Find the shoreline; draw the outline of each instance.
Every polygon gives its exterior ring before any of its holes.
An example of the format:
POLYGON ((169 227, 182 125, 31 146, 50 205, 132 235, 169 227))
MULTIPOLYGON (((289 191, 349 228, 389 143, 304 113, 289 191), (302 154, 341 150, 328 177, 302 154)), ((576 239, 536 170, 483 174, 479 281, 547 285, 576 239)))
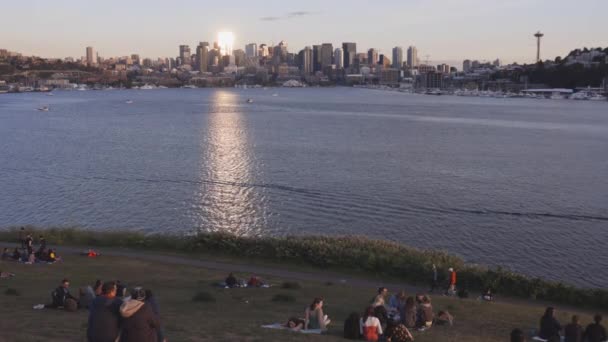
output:
MULTIPOLYGON (((26 226, 26 231, 31 232, 36 241, 39 234, 43 234, 48 244, 59 246, 76 246, 126 248, 138 250, 175 252, 189 254, 211 253, 220 256, 273 262, 288 266, 304 266, 329 271, 353 272, 385 277, 405 282, 414 286, 428 286, 432 277, 431 265, 436 263, 439 273, 439 282, 443 284, 447 268, 454 267, 458 273, 460 289, 464 288, 470 293, 480 293, 491 287, 494 293, 515 298, 546 301, 586 308, 603 308, 608 306, 608 290, 597 288, 582 288, 523 275, 499 267, 495 269, 466 263, 461 258, 442 251, 421 250, 398 243, 355 236, 334 236, 240 237, 223 233, 205 233, 189 236, 162 234, 149 235, 141 233, 117 230, 83 230, 75 228, 42 228, 26 226)), ((0 241, 17 241, 18 229, 13 226, 0 230, 0 241)))

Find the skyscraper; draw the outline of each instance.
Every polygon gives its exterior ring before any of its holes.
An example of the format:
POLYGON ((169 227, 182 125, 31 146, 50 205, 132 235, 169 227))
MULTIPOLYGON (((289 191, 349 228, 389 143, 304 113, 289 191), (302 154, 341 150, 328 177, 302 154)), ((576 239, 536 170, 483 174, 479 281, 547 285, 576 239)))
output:
POLYGON ((89 46, 90 47, 86 47, 86 61, 88 66, 92 66, 97 64, 96 56, 95 55, 94 48, 89 46))
POLYGON ((191 64, 191 51, 189 46, 187 45, 180 45, 179 48, 179 55, 182 64, 191 64))
POLYGON ((313 45, 313 71, 316 72, 321 70, 322 69, 321 64, 321 45, 313 45))
POLYGON ((343 66, 345 68, 349 68, 352 66, 354 66, 354 62, 356 54, 357 54, 356 49, 356 43, 352 43, 346 42, 344 43, 343 44, 343 53, 344 57, 343 66))
POLYGON ((378 63, 378 58, 379 58, 377 50, 372 48, 368 50, 368 54, 367 61, 370 66, 374 65, 378 63))
POLYGON ((256 43, 250 43, 252 44, 247 44, 245 48, 246 56, 249 57, 258 57, 258 48, 256 43))
POLYGON ((336 48, 334 52, 334 59, 336 67, 336 69, 343 69, 344 67, 344 53, 342 48, 336 48))
POLYGON ((333 63, 333 45, 330 43, 323 43, 321 47, 321 67, 323 68, 327 66, 331 66, 333 63))
POLYGON ((467 73, 471 70, 472 66, 472 64, 471 60, 468 59, 463 61, 463 70, 466 74, 467 73))
POLYGON ((403 49, 400 47, 394 47, 392 51, 392 55, 393 63, 392 67, 396 69, 401 69, 403 65, 403 49))
POLYGON ((407 63, 409 68, 414 68, 418 66, 419 64, 417 49, 415 46, 410 46, 407 51, 407 63))
POLYGON ((200 72, 206 72, 209 62, 209 47, 208 49, 209 44, 202 41, 196 49, 196 51, 197 67, 200 72))
POLYGON ((308 75, 312 74, 314 70, 313 61, 313 50, 309 45, 302 50, 301 64, 302 66, 302 72, 304 75, 308 75))

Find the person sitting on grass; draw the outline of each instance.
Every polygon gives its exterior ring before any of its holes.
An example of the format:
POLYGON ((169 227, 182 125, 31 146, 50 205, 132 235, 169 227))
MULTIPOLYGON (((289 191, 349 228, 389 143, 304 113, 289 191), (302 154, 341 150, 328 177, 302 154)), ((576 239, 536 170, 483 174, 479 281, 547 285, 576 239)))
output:
POLYGON ((20 261, 21 259, 21 253, 20 253, 18 248, 15 248, 12 255, 12 259, 16 261, 20 261))
POLYGON ((264 284, 261 278, 255 275, 248 280, 247 287, 262 287, 264 284))
POLYGON ((526 342, 525 336, 523 331, 520 329, 516 329, 518 328, 514 329, 513 329, 510 334, 510 342, 526 342))
POLYGON ((36 260, 35 253, 32 251, 28 256, 25 262, 25 264, 32 264, 36 263, 36 260))
POLYGON ((388 308, 389 306, 389 311, 394 312, 399 312, 404 305, 405 305, 406 297, 405 291, 402 290, 390 296, 389 301, 388 308))
POLYGON ((434 318, 434 314, 432 305, 430 297, 425 296, 422 298, 422 302, 419 306, 418 311, 418 320, 417 327, 422 330, 428 329, 432 326, 434 318))
POLYGON ((490 301, 490 302, 494 300, 494 297, 491 288, 488 288, 481 297, 482 300, 486 301, 490 301))
POLYGON ((566 325, 564 329, 564 342, 583 342, 583 327, 579 323, 579 317, 576 315, 574 315, 570 324, 566 325))
POLYGON ((540 321, 540 329, 539 336, 541 339, 550 340, 557 339, 559 342, 560 336, 560 332, 562 328, 558 321, 555 317, 555 309, 552 307, 548 307, 545 312, 540 321))
POLYGON ((0 271, 0 279, 9 278, 11 278, 15 276, 15 274, 7 272, 4 272, 0 271))
POLYGON ((439 311, 434 321, 436 325, 446 325, 453 326, 453 321, 454 319, 452 315, 447 311, 439 311))
POLYGON ((1 258, 3 260, 8 260, 12 259, 11 253, 10 253, 8 248, 4 248, 2 253, 1 258))
POLYGON ((120 342, 158 342, 157 332, 160 326, 160 322, 159 317, 154 313, 150 304, 145 303, 146 297, 145 290, 140 287, 136 287, 131 292, 131 299, 124 301, 120 307, 120 313, 123 318, 122 323, 122 330, 120 342))
POLYGON ((55 289, 51 294, 52 299, 52 303, 47 305, 41 304, 34 306, 34 309, 41 309, 45 308, 54 309, 64 308, 66 305, 66 301, 72 300, 78 304, 78 300, 70 294, 69 289, 70 284, 68 279, 62 279, 60 286, 55 289))
POLYGON ((56 251, 53 249, 49 249, 47 256, 45 261, 49 263, 53 263, 61 260, 61 258, 57 256, 56 251))
POLYGON ((316 330, 318 329, 323 331, 327 329, 327 325, 331 322, 328 318, 328 316, 323 313, 323 298, 315 298, 309 307, 306 308, 305 313, 305 323, 304 330, 316 330))
POLYGON ((409 329, 402 324, 398 324, 398 325, 394 327, 390 333, 390 336, 387 332, 386 341, 389 342, 411 342, 415 341, 409 329))
POLYGON ((378 318, 374 316, 374 306, 369 306, 362 317, 360 323, 360 332, 366 341, 376 342, 379 340, 379 336, 383 334, 381 322, 378 318))
POLYGON ((586 327, 583 340, 590 342, 603 342, 608 340, 606 329, 601 325, 602 317, 599 313, 594 316, 594 322, 586 327))
POLYGON ((371 305, 372 307, 385 306, 386 304, 386 299, 385 299, 388 292, 388 289, 385 287, 380 287, 378 290, 378 294, 376 295, 372 301, 371 305))
POLYGON ((87 336, 88 342, 115 342, 120 334, 121 323, 120 318, 120 308, 122 304, 122 300, 116 297, 117 286, 115 282, 107 282, 101 286, 101 295, 95 298, 90 306, 90 311, 88 321, 87 336))
POLYGON ((410 296, 406 300, 405 306, 401 309, 400 313, 401 319, 401 323, 405 325, 405 327, 410 328, 415 328, 417 321, 417 311, 416 304, 414 298, 410 296))
POLYGON ((232 274, 234 273, 230 273, 227 278, 226 277, 225 283, 227 287, 232 288, 237 287, 238 283, 238 281, 234 275, 232 274))
POLYGON ((304 319, 297 318, 295 317, 290 317, 285 325, 285 327, 293 331, 299 331, 305 328, 305 323, 306 323, 304 319))

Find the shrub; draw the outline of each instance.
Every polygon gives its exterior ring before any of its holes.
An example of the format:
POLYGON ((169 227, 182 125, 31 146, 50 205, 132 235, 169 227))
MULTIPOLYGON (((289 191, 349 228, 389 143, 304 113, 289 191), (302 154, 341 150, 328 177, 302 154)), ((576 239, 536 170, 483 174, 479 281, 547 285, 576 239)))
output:
POLYGON ((19 296, 21 295, 19 291, 17 289, 9 288, 5 290, 5 295, 10 296, 19 296))
POLYGON ((286 289, 292 289, 296 290, 297 289, 301 289, 301 285, 297 282, 284 282, 281 286, 281 288, 286 289))
POLYGON ((215 297, 211 294, 207 292, 199 292, 193 296, 192 301, 195 302, 214 302, 216 301, 215 297))
POLYGON ((296 300, 296 299, 293 295, 289 294, 276 294, 276 295, 272 297, 272 301, 275 302, 295 302, 296 300))

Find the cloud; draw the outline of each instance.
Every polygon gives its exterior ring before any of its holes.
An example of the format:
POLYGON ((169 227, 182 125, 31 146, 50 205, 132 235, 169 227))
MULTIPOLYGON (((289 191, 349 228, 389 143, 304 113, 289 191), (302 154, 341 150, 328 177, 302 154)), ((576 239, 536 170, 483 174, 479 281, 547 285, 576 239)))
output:
POLYGON ((263 21, 271 21, 286 20, 288 19, 301 17, 313 15, 317 14, 320 12, 302 11, 294 11, 286 14, 282 16, 271 16, 261 17, 260 20, 263 21))

